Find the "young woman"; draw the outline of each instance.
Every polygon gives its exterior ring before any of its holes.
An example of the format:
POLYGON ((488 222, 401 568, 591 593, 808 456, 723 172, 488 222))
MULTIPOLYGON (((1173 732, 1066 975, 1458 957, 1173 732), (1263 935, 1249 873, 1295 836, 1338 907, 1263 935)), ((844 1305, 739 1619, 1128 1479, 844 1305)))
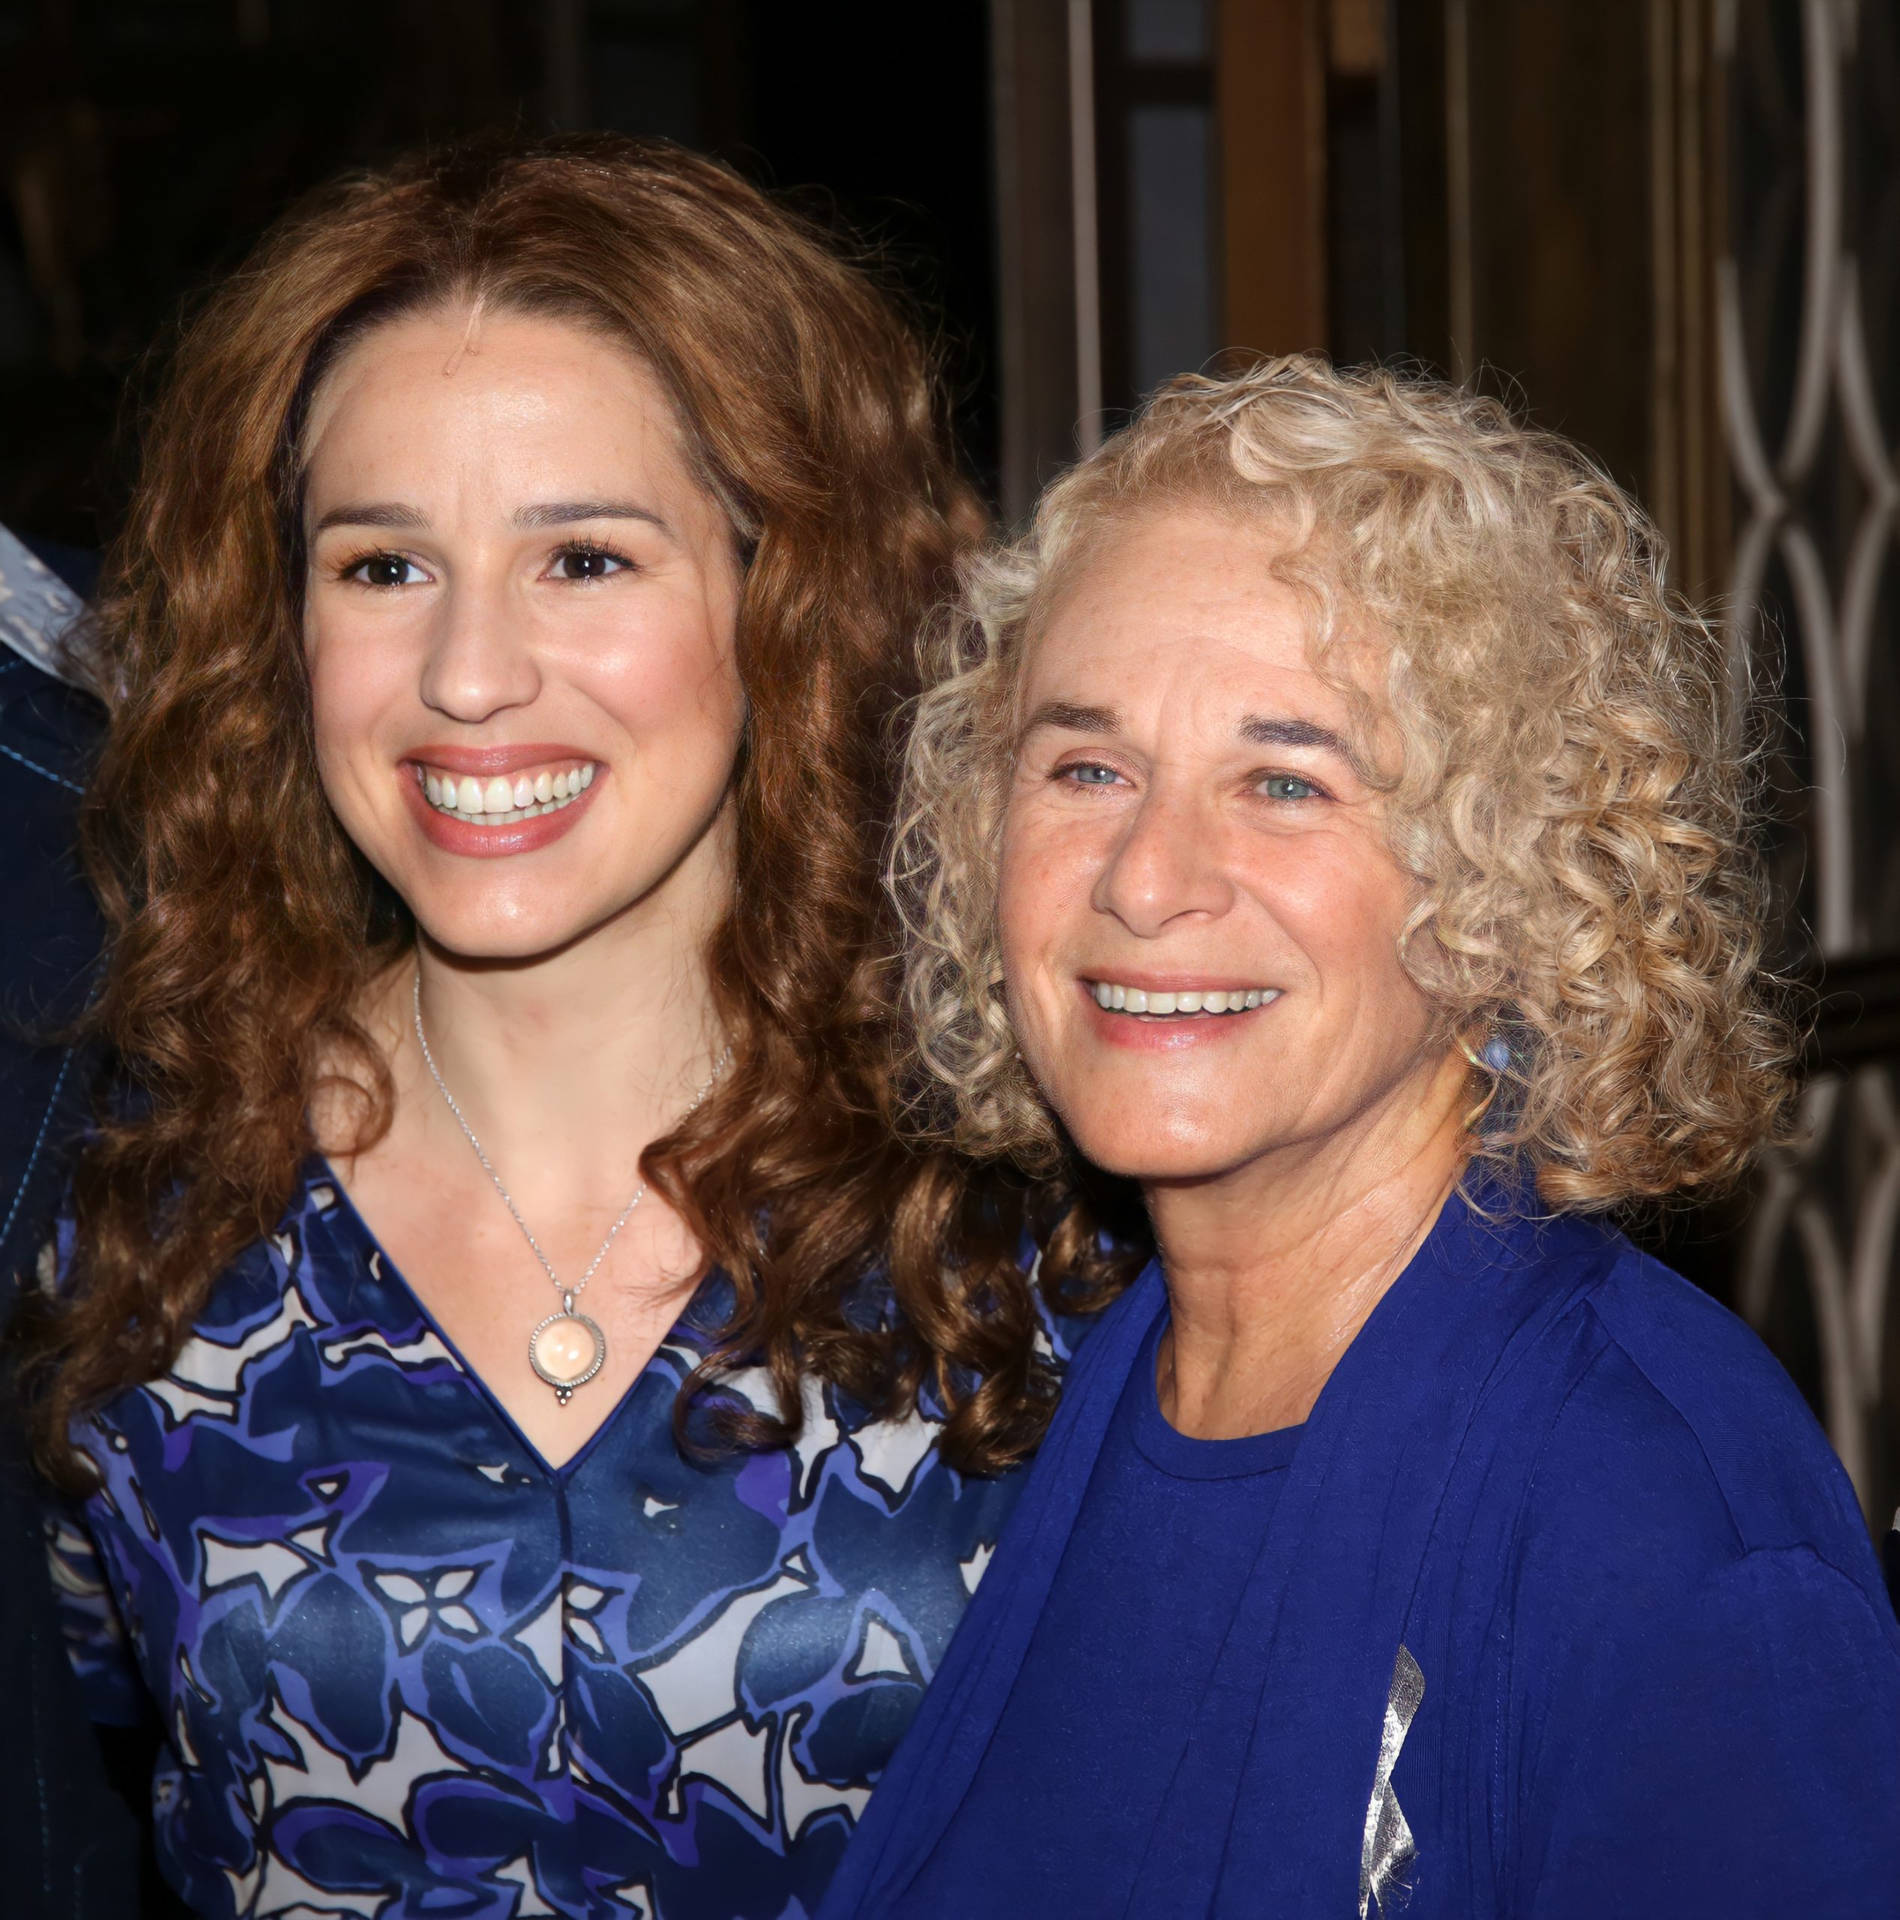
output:
POLYGON ((1090 1335, 991 1571, 831 1890, 824 1915, 1391 1916, 1886 1916, 1900 1887, 1900 1641, 1851 1488, 1794 1388, 1745 1328, 1604 1225, 1605 1209, 1731 1179, 1783 1126, 1792 1046, 1758 968, 1764 906, 1749 855, 1748 772, 1720 641, 1663 590, 1659 544, 1633 504, 1569 447, 1460 392, 1293 358, 1224 382, 1185 378, 1047 496, 1025 541, 982 570, 913 735, 898 868, 913 922, 910 1005, 964 1141, 1048 1166, 1064 1143, 1141 1185, 1161 1257, 1090 1335))
POLYGON ((85 1151, 31 1359, 42 1453, 79 1484, 55 1541, 76 1659, 101 1718, 152 1717, 163 1739, 154 1788, 162 1871, 197 1913, 740 1916, 809 1912, 980 1575, 1015 1489, 1005 1475, 1055 1376, 1026 1287, 965 1301, 907 1218, 942 1178, 890 1142, 875 845, 886 810, 879 725, 903 690, 908 634, 976 524, 919 347, 868 281, 724 169, 669 149, 595 139, 459 155, 341 186, 289 220, 196 320, 148 432, 146 474, 109 574, 94 654, 113 726, 87 805, 88 856, 114 931, 97 1023, 123 1067, 124 1094, 85 1151))

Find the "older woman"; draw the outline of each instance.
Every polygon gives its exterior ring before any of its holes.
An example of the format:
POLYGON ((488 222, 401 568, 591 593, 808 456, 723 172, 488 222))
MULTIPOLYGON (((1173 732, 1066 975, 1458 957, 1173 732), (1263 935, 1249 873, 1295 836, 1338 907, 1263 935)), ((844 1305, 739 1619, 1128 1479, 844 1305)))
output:
POLYGON ((1900 1882, 1900 1643, 1850 1487, 1794 1389, 1746 1329, 1604 1224, 1606 1210, 1727 1180, 1784 1126, 1790 1042, 1757 969, 1762 900, 1749 862, 1741 734, 1715 637, 1664 592, 1659 545, 1633 505, 1574 451, 1457 392, 1290 359, 1226 382, 1185 379, 1046 497, 1029 537, 984 569, 914 736, 898 869, 916 933, 910 982, 922 1056, 948 1086, 964 1143, 1048 1166, 1064 1133, 1089 1161, 1140 1183, 1161 1257, 1091 1337, 989 1577, 861 1830, 825 1915, 1120 1914, 1414 1915, 1889 1914, 1900 1882))

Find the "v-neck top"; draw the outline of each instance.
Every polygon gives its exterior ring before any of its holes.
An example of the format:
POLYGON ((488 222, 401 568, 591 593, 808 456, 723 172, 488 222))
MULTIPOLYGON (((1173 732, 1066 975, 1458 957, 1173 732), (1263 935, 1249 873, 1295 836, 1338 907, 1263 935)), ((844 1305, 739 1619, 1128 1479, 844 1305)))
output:
MULTIPOLYGON (((730 1293, 715 1275, 584 1449, 551 1469, 435 1325, 321 1162, 311 1164, 280 1227, 224 1274, 168 1374, 121 1395, 74 1431, 104 1484, 53 1522, 53 1555, 72 1655, 96 1718, 125 1723, 155 1712, 165 1736, 153 1786, 160 1868, 197 1913, 218 1916, 643 1916, 645 1920, 724 1920, 809 1915, 974 1590, 1017 1493, 1017 1476, 965 1477, 938 1458, 936 1410, 871 1422, 831 1388, 807 1385, 805 1429, 795 1448, 689 1456, 672 1431, 677 1390, 712 1344, 730 1293)), ((771 1408, 763 1374, 739 1375, 721 1391, 771 1408)), ((1050 1348, 1063 1362, 1074 1325, 1049 1320, 1050 1348)))

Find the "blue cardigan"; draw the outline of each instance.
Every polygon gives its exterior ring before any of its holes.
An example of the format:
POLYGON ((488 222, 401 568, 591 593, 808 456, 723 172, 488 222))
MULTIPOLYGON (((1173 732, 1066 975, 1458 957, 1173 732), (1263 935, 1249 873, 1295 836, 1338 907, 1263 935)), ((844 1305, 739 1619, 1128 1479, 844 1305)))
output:
MULTIPOLYGON (((1610 1231, 1581 1219, 1487 1218, 1456 1197, 1336 1368, 1306 1424, 1232 1631, 1179 1756, 1123 1912, 1143 1916, 1349 1916, 1404 1906, 1408 1920, 1514 1915, 1888 1916, 1900 1911, 1900 1639, 1851 1487, 1793 1385, 1740 1322, 1610 1231)), ((1166 1298, 1152 1267, 1084 1345, 1030 1483, 919 1715, 878 1788, 821 1912, 822 1920, 966 1912, 938 1874, 929 1904, 906 1894, 920 1866, 954 1829, 1055 1575, 1130 1368, 1166 1298)), ((1114 1633, 1114 1595, 1103 1594, 1101 1633, 1114 1633)))

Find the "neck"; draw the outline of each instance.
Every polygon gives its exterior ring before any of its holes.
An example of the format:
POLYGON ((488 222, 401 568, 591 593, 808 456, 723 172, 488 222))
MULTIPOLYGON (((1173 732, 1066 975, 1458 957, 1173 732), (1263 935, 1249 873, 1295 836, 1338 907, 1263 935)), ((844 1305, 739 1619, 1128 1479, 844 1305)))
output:
POLYGON ((626 915, 551 954, 519 962, 470 961, 420 940, 413 965, 398 967, 380 986, 371 1018, 395 1073, 399 1112, 444 1154, 473 1158, 422 1057, 415 1030, 413 993, 419 976, 423 1027, 437 1071, 518 1204, 531 1219, 577 1210, 615 1212, 638 1181, 638 1158, 650 1142, 678 1124, 722 1050, 703 955, 710 926, 684 925, 671 916, 626 915))
POLYGON ((1150 1186, 1147 1197, 1166 1274, 1172 1317, 1161 1365, 1163 1410, 1178 1429, 1203 1438, 1237 1437, 1297 1423, 1306 1417, 1342 1354, 1429 1232, 1468 1158, 1466 1062, 1456 1055, 1426 1060, 1369 1113, 1324 1139, 1288 1147, 1218 1179, 1150 1186))

